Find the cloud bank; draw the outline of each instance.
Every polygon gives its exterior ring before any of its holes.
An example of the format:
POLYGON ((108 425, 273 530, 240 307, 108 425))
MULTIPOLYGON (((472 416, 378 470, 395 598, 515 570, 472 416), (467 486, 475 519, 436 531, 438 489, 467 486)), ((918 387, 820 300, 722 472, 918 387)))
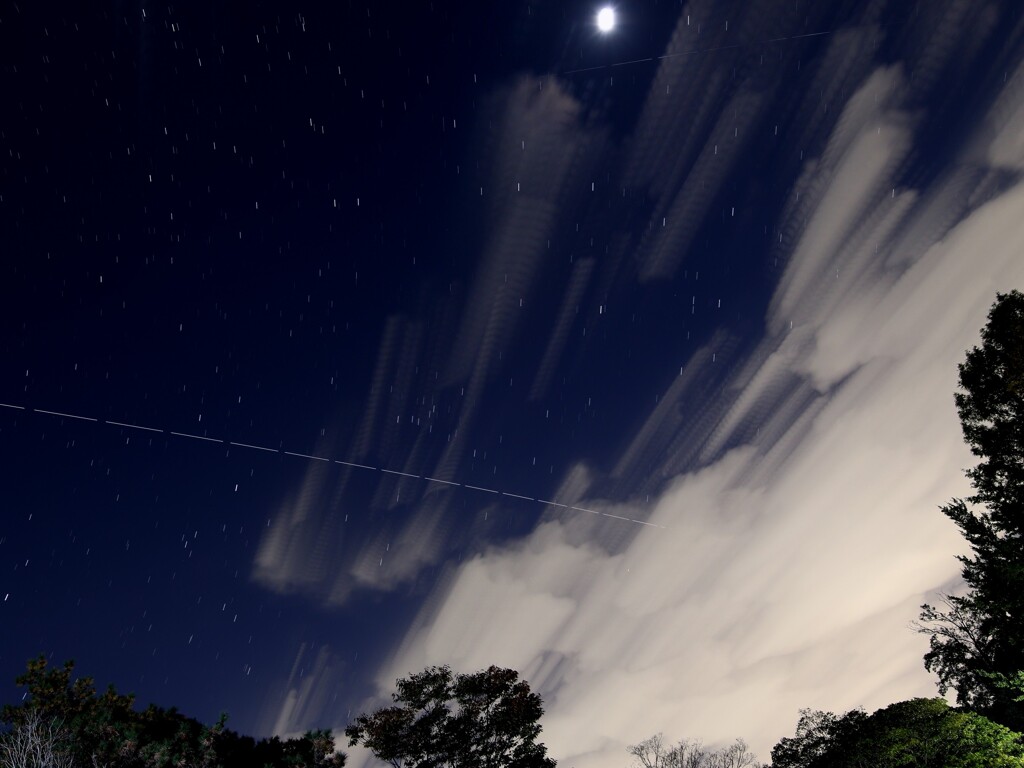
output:
MULTIPOLYGON (((977 338, 996 291, 1024 285, 1024 187, 991 181, 998 167, 1020 169, 1019 80, 1014 77, 974 140, 986 145, 958 155, 928 189, 902 185, 900 172, 913 145, 915 120, 906 74, 897 63, 868 72, 836 121, 820 156, 807 161, 786 211, 779 253, 787 264, 767 313, 765 339, 724 385, 724 405, 704 443, 702 468, 672 477, 656 500, 650 519, 667 529, 616 530, 588 518, 548 518, 526 539, 479 554, 448 573, 379 677, 382 695, 397 677, 432 663, 470 670, 494 663, 518 668, 545 697, 544 738, 555 758, 578 768, 609 768, 627 763, 625 746, 660 731, 717 742, 743 735, 764 758, 777 738, 792 731, 799 707, 871 708, 935 690, 920 661, 927 642, 907 626, 929 594, 955 586, 962 542, 936 506, 969 490, 959 470, 971 464, 952 405, 958 361, 977 338)), ((647 425, 624 451, 618 465, 624 473, 659 435, 658 427, 705 374, 691 366, 658 405, 647 425)), ((653 474, 666 476, 670 455, 653 474)))
MULTIPOLYGON (((936 506, 969 490, 960 470, 971 464, 952 405, 957 365, 977 337, 996 292, 1024 285, 1024 190, 1017 181, 1024 162, 1020 131, 1024 74, 1010 71, 988 113, 925 184, 908 176, 926 113, 919 89, 938 87, 953 58, 976 55, 992 24, 962 29, 963 3, 931 7, 906 31, 907 60, 877 65, 872 58, 882 44, 879 4, 866 4, 861 25, 831 35, 806 93, 789 99, 800 141, 788 148, 799 171, 787 195, 771 256, 783 267, 763 320, 764 336, 753 349, 745 348, 723 327, 689 361, 623 445, 609 475, 633 502, 598 497, 595 472, 579 464, 563 480, 560 493, 589 507, 665 526, 661 531, 583 515, 549 514, 527 537, 448 563, 402 641, 377 674, 378 694, 365 707, 384 701, 395 679, 434 663, 468 671, 494 664, 516 667, 545 698, 544 739, 559 762, 579 768, 610 768, 627 763, 626 746, 655 733, 721 743, 742 735, 765 760, 772 743, 792 732, 799 708, 872 708, 935 690, 920 661, 928 643, 908 627, 920 604, 938 590, 955 588, 962 542, 936 506), (942 44, 915 46, 922 29, 942 44), (689 402, 708 403, 703 413, 689 413, 689 402)), ((671 279, 685 261, 688 246, 756 131, 768 130, 782 81, 765 74, 731 80, 707 65, 699 89, 681 59, 665 59, 625 151, 621 184, 645 189, 651 200, 651 225, 632 250, 638 285, 671 279)), ((461 333, 441 371, 471 383, 465 419, 472 420, 499 350, 517 332, 516 303, 537 279, 537 250, 546 237, 573 166, 554 160, 571 147, 576 109, 564 91, 542 97, 512 88, 502 142, 538 117, 529 104, 554 110, 542 162, 498 163, 507 196, 520 175, 539 190, 551 165, 551 191, 515 205, 495 224, 461 333)), ((619 268, 580 259, 571 272, 531 389, 536 398, 549 386, 578 305, 596 274, 619 268)), ((267 537, 258 562, 279 585, 298 578, 308 565, 300 518, 293 533, 267 537)), ((444 537, 443 529, 407 527, 405 536, 413 553, 444 537)), ((748 35, 765 37, 771 28, 768 2, 749 15, 748 35)), ((278 723, 292 722, 309 697, 296 684, 278 723)), ((377 541, 351 571, 372 582, 377 541)), ((463 447, 454 444, 432 473, 454 472, 463 447)), ((439 556, 412 558, 398 583, 439 556)), ((689 7, 682 14, 672 45, 685 43, 689 7)))

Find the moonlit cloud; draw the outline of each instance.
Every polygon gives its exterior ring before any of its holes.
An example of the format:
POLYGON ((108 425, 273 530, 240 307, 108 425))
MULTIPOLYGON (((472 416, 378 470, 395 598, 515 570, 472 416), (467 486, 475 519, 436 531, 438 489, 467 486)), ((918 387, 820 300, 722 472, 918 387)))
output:
MULTIPOLYGON (((766 318, 770 332, 724 385, 727 406, 713 420, 714 445, 703 468, 675 475, 658 495, 649 518, 666 530, 632 529, 625 539, 588 517, 548 518, 526 539, 483 552, 447 574, 379 678, 382 694, 398 676, 436 662, 470 670, 494 663, 517 667, 545 697, 544 738, 555 758, 578 768, 622 766, 626 745, 656 732, 717 742, 743 735, 765 759, 772 743, 792 731, 799 707, 871 708, 935 690, 920 661, 927 642, 908 628, 926 596, 955 584, 962 542, 936 506, 968 490, 960 469, 970 463, 952 404, 957 364, 976 338, 996 291, 1024 284, 1024 191, 1013 183, 984 193, 971 208, 952 209, 950 188, 985 184, 987 162, 1015 168, 1020 156, 1015 134, 999 129, 1021 105, 1019 94, 986 123, 989 146, 981 156, 964 154, 927 190, 900 186, 900 166, 912 146, 913 121, 903 106, 905 79, 898 66, 876 68, 850 97, 819 158, 809 158, 800 187, 811 200, 792 203, 787 212, 786 266, 766 318), (916 254, 910 261, 891 251, 904 244, 916 254)), ((617 473, 625 473, 677 429, 671 405, 660 404, 620 457, 617 473)), ((671 404, 701 375, 693 370, 666 393, 671 404)), ((637 515, 634 506, 589 498, 586 504, 637 515)))
POLYGON ((265 531, 253 563, 252 579, 275 592, 284 593, 320 588, 329 576, 331 569, 329 553, 324 550, 323 543, 330 540, 334 527, 332 521, 320 512, 319 502, 328 493, 327 486, 330 482, 331 468, 313 464, 308 467, 299 491, 281 506, 265 531))
POLYGON ((273 733, 290 737, 299 736, 309 727, 309 723, 321 717, 323 712, 336 704, 341 684, 342 665, 330 647, 326 645, 314 648, 303 642, 297 652, 288 677, 283 686, 282 702, 275 712, 270 713, 272 726, 267 729, 273 733))
MULTIPOLYGON (((643 235, 614 239, 606 261, 582 257, 569 270, 530 386, 534 400, 548 391, 584 294, 630 256, 637 285, 667 280, 685 263, 692 240, 757 131, 771 131, 780 99, 795 116, 788 146, 796 171, 784 199, 771 256, 781 265, 758 343, 743 345, 726 325, 709 336, 623 440, 606 474, 579 461, 561 478, 557 499, 664 527, 648 528, 590 515, 550 510, 529 536, 499 545, 470 547, 465 561, 444 560, 443 542, 472 537, 471 523, 454 533, 446 520, 450 491, 427 494, 401 524, 363 542, 341 574, 318 561, 305 500, 317 494, 315 475, 268 532, 257 559, 257 578, 345 601, 354 585, 390 591, 434 565, 440 577, 387 661, 377 671, 378 694, 365 707, 384 702, 396 678, 435 663, 468 671, 496 664, 517 668, 545 698, 544 739, 558 761, 576 768, 616 768, 627 763, 626 746, 660 731, 670 738, 695 737, 712 744, 743 736, 764 759, 778 738, 792 732, 799 708, 870 709, 935 690, 920 661, 928 643, 908 627, 923 600, 956 586, 961 539, 936 506, 969 489, 960 470, 971 463, 952 405, 957 365, 976 338, 996 292, 1024 284, 1024 193, 1015 176, 1024 166, 1019 127, 1024 108, 1023 73, 1010 75, 974 135, 965 137, 925 184, 908 177, 920 128, 928 118, 915 89, 939 82, 953 57, 977 55, 979 35, 957 31, 963 3, 922 12, 921 25, 939 38, 933 51, 909 43, 906 61, 874 62, 883 40, 877 5, 866 6, 859 27, 831 31, 807 93, 790 97, 772 72, 730 81, 716 63, 666 58, 654 80, 641 117, 624 147, 619 185, 644 189, 652 214, 643 235)), ((533 294, 560 206, 572 207, 586 153, 608 141, 599 130, 582 127, 579 103, 555 81, 522 81, 502 92, 495 113, 494 208, 479 266, 448 355, 435 363, 450 385, 466 386, 459 423, 477 419, 484 388, 501 368, 500 353, 522 330, 520 300, 533 294)), ((291 729, 323 699, 318 689, 293 682, 276 722, 291 729)), ((456 472, 466 447, 456 439, 428 471, 446 478, 456 472)), ((748 15, 744 32, 758 40, 772 33, 769 3, 748 15)), ((669 50, 690 44, 684 11, 669 50)), ((390 370, 396 341, 387 335, 378 368, 390 370)), ((399 487, 393 477, 377 494, 381 504, 399 487)), ((415 451, 403 466, 428 468, 415 451)), ((369 424, 359 445, 379 439, 369 424)), ((356 751, 353 766, 373 762, 356 751)))
MULTIPOLYGON (((421 325, 404 316, 388 317, 381 335, 363 414, 351 444, 339 452, 345 461, 372 464, 411 474, 448 479, 456 476, 487 389, 496 380, 521 374, 507 369, 502 355, 521 341, 524 319, 538 290, 551 238, 560 221, 560 206, 578 198, 583 186, 578 179, 601 152, 605 142, 601 132, 580 128, 580 105, 558 81, 547 83, 520 76, 491 99, 480 143, 489 147, 493 159, 482 191, 488 223, 481 253, 456 324, 443 324, 428 340, 421 325), (426 450, 437 437, 430 429, 421 430, 410 446, 401 441, 402 422, 408 421, 416 388, 426 384, 459 391, 452 404, 449 439, 439 457, 426 450), (438 372, 429 383, 423 371, 438 372)), ((391 515, 371 535, 347 536, 349 516, 365 516, 365 508, 349 508, 343 500, 355 468, 311 467, 297 491, 280 504, 261 540, 252 573, 253 580, 278 593, 302 593, 332 607, 345 603, 357 589, 388 591, 414 580, 418 574, 476 535, 473 526, 450 519, 451 492, 438 487, 426 488, 422 480, 374 472, 371 509, 393 511, 406 499, 403 513, 391 515)), ((580 259, 566 288, 545 361, 533 377, 532 391, 540 397, 558 363, 581 298, 589 283, 594 260, 580 259)), ((334 446, 322 441, 316 455, 331 455, 334 446)), ((524 376, 522 386, 529 386, 531 377, 524 376)))
MULTIPOLYGON (((467 303, 446 363, 442 365, 448 383, 465 382, 465 396, 459 412, 459 431, 434 470, 438 477, 452 476, 466 451, 465 436, 476 419, 484 388, 505 370, 500 357, 521 331, 524 304, 533 297, 563 205, 580 191, 568 187, 602 149, 603 137, 579 126, 580 105, 557 81, 545 82, 523 77, 504 89, 494 101, 494 167, 488 186, 490 230, 467 293, 467 303)), ((585 274, 568 289, 566 304, 586 286, 585 274)), ((541 377, 534 389, 544 384, 541 377)))
POLYGON ((558 319, 549 336, 543 357, 531 387, 531 399, 537 400, 544 396, 569 339, 569 332, 576 319, 578 307, 589 283, 595 266, 595 260, 591 258, 581 258, 574 262, 571 275, 558 314, 558 319))
POLYGON ((1019 129, 1024 122, 1024 65, 1020 65, 1008 78, 1008 82, 989 114, 984 134, 992 137, 986 151, 987 161, 996 168, 1024 171, 1024 133, 1019 129))

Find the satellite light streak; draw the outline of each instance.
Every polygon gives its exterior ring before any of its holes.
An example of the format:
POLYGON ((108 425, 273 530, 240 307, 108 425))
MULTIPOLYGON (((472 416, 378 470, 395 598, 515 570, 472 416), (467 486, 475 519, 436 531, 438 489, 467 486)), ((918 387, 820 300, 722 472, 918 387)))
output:
MULTIPOLYGON (((228 445, 230 445, 275 453, 279 451, 273 449, 239 442, 229 441, 228 445)), ((106 422, 110 424, 115 424, 115 422, 106 422)), ((153 430, 156 431, 161 431, 159 430, 153 430)))
POLYGON ((80 416, 66 413, 36 409, 36 411, 44 414, 75 419, 86 421, 96 422, 99 421, 95 418, 80 416))
POLYGON ((326 462, 330 462, 330 459, 311 455, 288 451, 282 451, 284 454, 302 458, 326 462))
POLYGON ((199 440, 202 440, 212 442, 228 443, 228 441, 224 440, 186 433, 169 431, 169 434, 176 436, 199 440))
MULTIPOLYGON (((563 71, 559 74, 567 75, 625 66, 642 63, 653 62, 684 56, 718 52, 759 45, 765 45, 833 34, 838 30, 825 30, 821 31, 770 39, 705 48, 697 48, 663 54, 661 55, 622 61, 563 71)), ((894 26, 907 23, 905 21, 884 26, 894 26)))
POLYGON ((163 432, 163 430, 139 425, 136 425, 107 420, 106 423, 111 425, 154 432, 163 432))
POLYGON ((503 496, 544 505, 582 512, 646 526, 665 529, 667 527, 644 521, 625 517, 609 513, 510 492, 488 488, 374 466, 307 454, 206 436, 89 417, 68 413, 29 407, 6 403, 0 403, 0 407, 23 411, 108 425, 121 428, 136 429, 168 435, 273 453, 311 460, 333 463, 356 468, 396 475, 503 496))
POLYGON ((385 473, 399 475, 413 478, 422 479, 422 476, 415 474, 381 468, 380 471, 385 473))

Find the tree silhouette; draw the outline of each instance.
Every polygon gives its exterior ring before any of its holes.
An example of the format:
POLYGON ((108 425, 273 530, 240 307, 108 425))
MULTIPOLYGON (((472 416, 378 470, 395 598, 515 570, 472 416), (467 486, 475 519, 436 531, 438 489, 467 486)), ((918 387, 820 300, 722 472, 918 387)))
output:
POLYGON ((276 738, 257 740, 226 729, 226 714, 210 727, 171 708, 167 709, 151 705, 141 712, 134 709, 134 696, 118 694, 112 685, 98 696, 92 678, 83 677, 73 680, 74 663, 68 660, 62 668, 49 668, 45 657, 41 656, 28 662, 27 671, 15 680, 28 689, 22 705, 5 705, 0 712, 0 720, 11 728, 0 740, 1 768, 63 768, 71 765, 98 768, 273 768, 342 768, 346 756, 335 753, 333 736, 329 730, 310 731, 299 738, 283 740, 276 738))
POLYGON ((370 749, 377 758, 398 768, 554 768, 555 762, 546 756, 546 747, 536 741, 542 729, 538 722, 543 712, 541 697, 531 691, 527 682, 519 680, 517 671, 493 666, 477 673, 454 675, 448 666, 435 666, 397 681, 393 706, 382 708, 371 714, 360 714, 346 730, 350 746, 360 744, 370 749))
POLYGON ((966 501, 955 499, 941 509, 960 529, 974 554, 960 557, 967 594, 944 596, 945 609, 923 605, 918 630, 931 636, 925 667, 938 675, 940 693, 955 690, 958 703, 984 713, 1019 731, 1024 725, 1024 705, 1021 700, 1024 669, 1024 294, 1015 291, 998 295, 982 334, 982 345, 969 351, 959 369, 960 391, 954 396, 966 443, 982 461, 967 472, 976 493, 966 501))
POLYGON ((657 734, 639 743, 628 747, 628 751, 636 760, 641 768, 762 768, 755 755, 749 751, 747 744, 741 738, 725 748, 715 750, 707 749, 698 741, 687 739, 681 740, 674 745, 669 745, 663 738, 662 734, 657 734))

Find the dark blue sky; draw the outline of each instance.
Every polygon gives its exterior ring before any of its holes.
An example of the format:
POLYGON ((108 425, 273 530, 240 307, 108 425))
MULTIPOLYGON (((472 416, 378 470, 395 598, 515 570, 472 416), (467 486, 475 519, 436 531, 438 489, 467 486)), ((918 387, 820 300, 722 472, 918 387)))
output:
POLYGON ((618 3, 619 28, 600 36, 592 3, 213 3, 201 8, 134 2, 87 10, 67 4, 0 5, 0 467, 0 691, 8 701, 28 657, 75 658, 81 673, 210 722, 226 710, 233 728, 257 735, 345 725, 350 712, 373 704, 396 676, 430 663, 516 665, 546 697, 552 753, 581 767, 625 763, 624 744, 663 729, 669 737, 749 737, 762 753, 795 722, 797 707, 878 705, 930 689, 918 638, 904 631, 923 595, 954 583, 956 540, 933 509, 962 487, 966 462, 951 405, 956 363, 979 329, 996 290, 1019 287, 1022 17, 1014 2, 634 2, 618 3), (624 690, 648 692, 631 714, 594 721, 624 690), (839 667, 864 685, 811 683, 821 670, 839 667), (617 637, 654 622, 669 634, 617 637))

